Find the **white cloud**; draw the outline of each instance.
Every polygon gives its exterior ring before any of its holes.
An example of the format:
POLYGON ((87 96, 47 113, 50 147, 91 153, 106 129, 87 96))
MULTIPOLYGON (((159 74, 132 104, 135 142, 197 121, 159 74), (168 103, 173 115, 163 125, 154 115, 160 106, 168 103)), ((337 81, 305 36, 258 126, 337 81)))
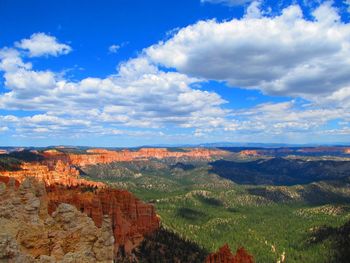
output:
MULTIPOLYGON (((255 1, 249 5, 244 18, 223 22, 203 21, 179 30, 170 39, 147 48, 137 57, 124 62, 119 65, 115 74, 100 78, 89 77, 75 81, 48 70, 36 70, 31 63, 23 61, 21 52, 12 48, 0 48, 0 70, 4 72, 3 77, 6 90, 0 94, 0 108, 10 110, 35 110, 43 113, 23 117, 8 115, 0 117, 0 123, 18 135, 29 136, 33 134, 70 135, 93 134, 123 136, 168 136, 166 131, 176 128, 189 129, 192 136, 208 139, 208 134, 220 134, 224 140, 227 134, 257 140, 261 138, 291 136, 298 134, 340 134, 345 136, 350 129, 346 125, 334 130, 327 128, 327 122, 340 119, 343 123, 350 123, 350 68, 350 25, 340 21, 337 11, 328 1, 313 11, 313 21, 305 19, 300 6, 294 5, 284 9, 280 15, 266 18, 259 8, 259 2, 255 1), (227 82, 230 86, 251 89, 259 89, 266 94, 301 97, 307 100, 308 104, 300 104, 298 99, 280 103, 266 103, 239 110, 229 110, 224 107, 226 102, 218 93, 202 90, 200 84, 210 79, 227 82), (170 68, 162 71, 161 66, 170 68)), ((46 51, 42 55, 59 54, 46 51)))
POLYGON ((19 53, 9 49, 2 49, 0 53, 0 69, 4 71, 3 77, 5 85, 8 90, 0 95, 0 108, 4 109, 41 111, 45 113, 29 117, 19 118, 12 116, 2 116, 2 121, 17 127, 17 131, 23 133, 38 132, 48 128, 53 133, 69 130, 81 132, 84 127, 92 130, 101 132, 101 130, 91 128, 112 125, 121 127, 158 128, 170 125, 189 128, 215 125, 219 122, 223 122, 226 111, 220 108, 225 102, 218 94, 190 87, 199 80, 176 72, 163 72, 150 63, 148 59, 141 56, 123 63, 118 67, 117 74, 102 78, 86 78, 79 81, 72 81, 65 79, 50 71, 37 71, 33 69, 31 64, 24 64, 19 53))
POLYGON ((9 128, 5 126, 4 127, 0 127, 0 132, 5 132, 9 130, 9 128))
POLYGON ((229 6, 234 6, 243 5, 247 3, 254 1, 252 0, 201 0, 201 3, 206 3, 219 4, 223 4, 229 6))
POLYGON ((44 33, 35 33, 28 39, 24 39, 16 43, 16 47, 29 51, 29 56, 32 57, 46 56, 50 55, 55 56, 67 54, 73 50, 68 44, 59 43, 55 37, 48 35, 44 33))
POLYGON ((290 6, 282 11, 281 15, 274 17, 261 17, 257 19, 257 11, 252 12, 253 16, 247 14, 244 18, 223 22, 219 22, 212 20, 200 22, 182 29, 170 39, 146 49, 145 53, 155 62, 167 67, 176 69, 182 73, 199 78, 226 81, 230 86, 251 89, 261 89, 265 94, 291 96, 300 96, 312 100, 315 94, 330 95, 350 84, 350 25, 340 21, 336 10, 331 6, 330 2, 326 2, 313 11, 315 21, 304 19, 301 8, 297 5, 290 6))
POLYGON ((110 46, 109 45, 108 51, 109 49, 109 52, 113 53, 117 53, 118 51, 121 47, 120 45, 114 44, 110 46))
POLYGON ((261 18, 262 14, 261 9, 260 11, 261 2, 259 1, 253 1, 248 7, 246 11, 245 18, 249 19, 250 18, 261 18))

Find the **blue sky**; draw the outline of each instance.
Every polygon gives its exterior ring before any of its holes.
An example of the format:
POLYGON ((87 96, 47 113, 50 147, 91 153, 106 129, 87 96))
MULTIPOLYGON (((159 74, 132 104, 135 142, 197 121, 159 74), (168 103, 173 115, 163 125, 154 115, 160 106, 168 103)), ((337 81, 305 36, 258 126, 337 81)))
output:
POLYGON ((149 144, 175 144, 225 141, 238 142, 321 143, 350 143, 350 1, 323 1, 319 0, 281 1, 220 0, 154 1, 129 0, 109 1, 33 1, 1 0, 0 5, 0 145, 46 146, 51 145, 130 146, 149 144))

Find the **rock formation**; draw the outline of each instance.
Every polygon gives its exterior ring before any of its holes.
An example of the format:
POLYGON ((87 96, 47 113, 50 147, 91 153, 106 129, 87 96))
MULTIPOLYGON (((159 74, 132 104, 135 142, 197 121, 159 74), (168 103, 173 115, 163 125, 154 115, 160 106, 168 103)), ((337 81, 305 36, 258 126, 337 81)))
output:
POLYGON ((21 182, 28 176, 44 181, 46 185, 62 184, 68 186, 75 186, 82 185, 90 187, 102 188, 106 185, 103 183, 86 180, 80 177, 79 167, 103 163, 120 162, 139 160, 147 160, 153 158, 176 158, 185 157, 199 159, 208 159, 214 156, 220 156, 226 154, 224 151, 208 149, 191 149, 187 151, 170 151, 165 148, 142 148, 137 151, 124 150, 118 151, 113 151, 102 149, 91 149, 81 153, 68 153, 54 149, 48 150, 42 152, 36 151, 29 152, 41 158, 35 161, 21 163, 19 170, 9 171, 10 170, 0 171, 0 175, 5 176, 12 177, 21 182))
POLYGON ((244 248, 238 248, 235 255, 233 255, 228 245, 226 243, 223 247, 219 248, 218 252, 209 255, 206 259, 205 263, 252 263, 254 262, 253 257, 246 252, 244 248))
POLYGON ((91 149, 86 151, 86 153, 79 154, 73 153, 67 153, 55 150, 48 150, 43 152, 42 154, 50 163, 60 160, 66 163, 73 165, 81 166, 92 165, 102 163, 121 162, 137 160, 145 160, 153 158, 161 159, 164 158, 176 158, 187 157, 197 159, 203 159, 207 160, 213 157, 228 154, 227 152, 219 150, 214 149, 194 148, 187 151, 170 151, 165 148, 142 148, 137 151, 132 151, 127 149, 119 151, 112 151, 104 149, 91 149))
POLYGON ((40 181, 44 181, 46 185, 61 184, 68 186, 72 186, 83 185, 91 187, 101 187, 99 188, 106 186, 103 183, 90 181, 80 178, 78 170, 72 166, 60 160, 56 161, 58 162, 48 164, 32 163, 26 162, 21 165, 21 170, 15 171, 0 171, 0 175, 5 176, 12 177, 20 182, 24 181, 28 177, 34 177, 40 181))
POLYGON ((0 177, 0 223, 1 227, 0 240, 0 262, 113 262, 114 254, 114 239, 111 222, 108 215, 104 215, 101 221, 101 227, 97 227, 91 218, 77 210, 74 206, 67 204, 59 204, 51 216, 48 214, 47 207, 49 202, 46 192, 44 183, 38 183, 35 179, 27 177, 20 185, 12 178, 0 177))
POLYGON ((136 198, 130 193, 124 190, 120 190, 107 188, 93 190, 83 186, 66 188, 58 185, 54 185, 47 187, 48 205, 48 211, 51 213, 56 210, 60 203, 67 203, 73 205, 80 211, 90 216, 98 227, 102 225, 105 214, 110 218, 115 240, 115 250, 117 255, 119 250, 128 254, 143 240, 144 235, 149 234, 159 228, 159 219, 153 206, 142 202, 136 198))

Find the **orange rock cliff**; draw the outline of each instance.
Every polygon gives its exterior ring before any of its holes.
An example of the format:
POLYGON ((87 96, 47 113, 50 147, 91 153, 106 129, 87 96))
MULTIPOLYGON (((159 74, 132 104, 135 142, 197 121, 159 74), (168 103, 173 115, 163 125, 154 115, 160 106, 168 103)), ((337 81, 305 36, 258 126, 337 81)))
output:
POLYGON ((98 227, 102 227, 103 218, 107 215, 110 219, 115 241, 115 250, 117 254, 120 248, 128 254, 143 240, 144 235, 151 233, 159 228, 159 219, 152 205, 143 203, 127 191, 108 188, 99 189, 92 191, 86 191, 85 187, 80 186, 68 188, 60 185, 52 185, 47 187, 48 207, 49 214, 53 213, 61 203, 65 203, 73 205, 80 211, 90 216, 98 227))
POLYGON ((0 223, 1 227, 0 236, 0 262, 19 262, 23 263, 44 262, 113 262, 114 257, 114 240, 111 221, 108 215, 104 216, 100 227, 97 227, 91 218, 77 210, 74 206, 67 204, 61 203, 51 215, 48 214, 48 206, 49 202, 44 184, 37 181, 33 178, 28 177, 20 184, 12 178, 0 177, 0 223))
POLYGON ((26 162, 21 164, 20 170, 16 171, 0 171, 0 175, 12 177, 21 182, 28 176, 37 178, 38 180, 42 180, 48 185, 57 184, 57 183, 69 186, 74 186, 83 185, 100 188, 105 187, 105 183, 89 181, 79 177, 80 173, 77 168, 85 166, 103 163, 120 162, 139 160, 145 160, 153 158, 161 159, 164 158, 182 158, 184 157, 198 159, 209 159, 216 156, 221 156, 227 154, 227 152, 219 150, 197 148, 186 151, 170 151, 165 148, 142 148, 137 151, 124 150, 118 151, 113 151, 102 149, 91 149, 86 151, 86 153, 66 153, 55 149, 43 151, 45 152, 31 151, 37 155, 43 157, 43 160, 36 162, 26 162))
POLYGON ((50 165, 38 163, 23 163, 18 171, 0 171, 0 175, 5 176, 12 177, 20 182, 24 181, 28 177, 33 177, 40 181, 44 181, 46 185, 61 184, 68 186, 72 186, 83 185, 100 188, 105 186, 105 184, 100 182, 96 182, 90 181, 80 178, 79 171, 71 165, 65 163, 60 160, 58 160, 54 165, 50 165))
POLYGON ((79 257, 81 253, 92 258, 73 262, 109 262, 118 257, 121 251, 127 255, 142 241, 145 235, 154 231, 159 228, 159 219, 152 205, 143 203, 127 191, 106 188, 95 190, 90 189, 85 186, 68 187, 60 185, 46 186, 33 178, 28 177, 20 184, 12 178, 0 176, 0 222, 3 229, 8 235, 4 237, 3 244, 0 236, 0 250, 6 251, 11 248, 1 246, 10 246, 15 250, 7 255, 7 259, 14 259, 27 262, 24 258, 31 257, 48 256, 55 260, 70 256, 69 251, 79 257), (32 228, 36 230, 34 232, 28 231, 32 228), (11 244, 6 243, 10 238, 11 244), (22 255, 21 251, 26 252, 22 255))
POLYGON ((86 154, 78 154, 66 153, 55 150, 51 150, 45 151, 42 154, 46 159, 48 163, 53 163, 58 160, 74 165, 83 166, 96 164, 101 163, 121 162, 126 161, 141 160, 145 160, 153 158, 161 159, 164 158, 177 158, 186 157, 198 159, 209 159, 215 156, 221 156, 227 154, 227 152, 219 150, 213 149, 196 148, 185 151, 170 151, 165 148, 142 148, 137 151, 131 151, 127 149, 118 151, 112 151, 104 149, 90 149, 86 151, 86 154))

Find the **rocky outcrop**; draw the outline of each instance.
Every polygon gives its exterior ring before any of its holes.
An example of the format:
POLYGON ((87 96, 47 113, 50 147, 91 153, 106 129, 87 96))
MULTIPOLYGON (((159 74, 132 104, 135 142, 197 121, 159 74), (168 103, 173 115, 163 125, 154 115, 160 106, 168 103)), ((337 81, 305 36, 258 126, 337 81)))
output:
POLYGON ((253 257, 246 252, 244 248, 238 248, 235 255, 233 255, 228 245, 226 244, 218 250, 218 252, 209 255, 206 259, 205 263, 252 263, 254 262, 253 257))
POLYGON ((142 148, 137 151, 126 150, 128 149, 117 151, 112 151, 104 149, 90 149, 85 152, 87 153, 81 153, 77 154, 73 153, 66 153, 55 150, 51 150, 45 151, 41 154, 51 163, 59 160, 72 165, 82 166, 98 164, 102 163, 121 162, 137 160, 147 160, 153 158, 161 159, 164 158, 180 158, 185 157, 197 159, 203 159, 207 160, 213 157, 218 156, 222 156, 228 154, 227 152, 219 150, 213 149, 195 148, 187 150, 179 151, 170 151, 165 148, 142 148))
POLYGON ((81 153, 68 153, 54 149, 48 150, 42 152, 32 151, 29 154, 34 155, 33 160, 18 164, 18 169, 0 169, 0 176, 5 176, 12 177, 21 182, 27 177, 33 177, 41 181, 44 181, 46 185, 51 185, 60 184, 68 186, 76 186, 83 185, 88 187, 105 188, 105 183, 90 181, 80 177, 79 167, 83 167, 89 165, 110 163, 113 162, 121 162, 137 160, 147 160, 153 158, 180 158, 184 157, 200 159, 208 159, 214 156, 220 156, 226 154, 224 151, 208 149, 192 149, 185 151, 170 151, 165 148, 142 148, 137 151, 124 150, 118 151, 113 151, 102 149, 91 149, 81 153))
POLYGON ((13 178, 6 181, 4 177, 0 177, 0 223, 1 227, 0 240, 0 262, 11 262, 113 262, 114 254, 114 238, 112 230, 111 220, 108 215, 104 215, 101 220, 101 227, 97 227, 92 219, 85 214, 80 212, 74 206, 62 203, 58 205, 56 210, 50 216, 47 209, 49 201, 46 192, 44 183, 38 183, 34 178, 26 178, 19 186, 13 178))
POLYGON ((47 187, 48 205, 49 214, 56 210, 60 203, 67 203, 73 205, 80 211, 90 216, 98 227, 103 226, 103 219, 106 215, 110 218, 115 240, 115 248, 116 254, 124 252, 128 255, 143 239, 144 235, 149 234, 159 228, 159 219, 153 206, 142 202, 136 198, 130 193, 124 190, 120 190, 107 188, 99 189, 93 191, 85 187, 73 187, 67 188, 58 185, 47 187))
POLYGON ((0 171, 0 175, 8 177, 12 177, 20 182, 24 181, 28 177, 33 177, 40 181, 44 181, 46 185, 62 184, 68 186, 74 186, 83 185, 91 187, 104 187, 105 183, 89 181, 82 178, 80 178, 79 172, 76 168, 71 165, 60 160, 57 160, 57 162, 47 164, 35 163, 24 163, 20 166, 20 170, 14 171, 0 171))

